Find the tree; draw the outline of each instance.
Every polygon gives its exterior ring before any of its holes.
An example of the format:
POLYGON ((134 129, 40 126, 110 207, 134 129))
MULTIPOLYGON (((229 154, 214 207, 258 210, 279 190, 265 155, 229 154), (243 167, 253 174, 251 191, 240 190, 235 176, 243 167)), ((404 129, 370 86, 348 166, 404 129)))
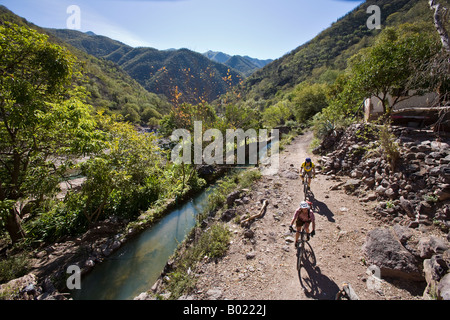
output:
POLYGON ((92 109, 82 101, 87 96, 81 88, 71 86, 73 78, 81 76, 75 69, 75 58, 66 50, 49 42, 48 37, 28 28, 8 23, 0 27, 0 201, 0 216, 14 244, 25 236, 21 223, 21 218, 33 204, 38 205, 45 197, 56 193, 61 178, 69 167, 73 158, 92 151, 95 147, 93 138, 95 123, 90 115, 92 109))
POLYGON ((89 223, 94 223, 107 209, 111 213, 127 214, 131 215, 141 210, 147 209, 150 202, 154 201, 158 198, 159 182, 163 165, 161 155, 162 151, 158 146, 155 135, 150 133, 139 133, 130 123, 120 121, 115 117, 106 116, 100 113, 97 117, 97 123, 106 136, 104 148, 80 164, 81 174, 86 177, 86 181, 82 185, 80 195, 83 201, 77 206, 82 207, 84 215, 89 223))
POLYGON ((390 114, 395 104, 409 97, 413 90, 417 94, 423 93, 429 89, 425 81, 415 82, 410 81, 420 64, 424 61, 428 61, 435 53, 439 51, 439 45, 435 38, 429 33, 425 26, 405 24, 397 29, 387 28, 382 32, 373 46, 362 50, 350 60, 350 73, 351 79, 349 84, 354 90, 364 94, 367 97, 375 96, 380 99, 385 114, 390 114), (393 99, 391 104, 388 99, 390 95, 393 99))
POLYGON ((291 117, 292 113, 290 109, 290 104, 288 100, 283 100, 272 106, 271 106, 264 110, 262 114, 264 123, 267 127, 273 128, 278 125, 282 125, 291 117))
POLYGON ((324 108, 328 106, 328 103, 326 93, 326 84, 311 84, 307 82, 304 82, 296 86, 292 94, 292 100, 294 111, 296 117, 299 122, 305 122, 319 112, 324 108))

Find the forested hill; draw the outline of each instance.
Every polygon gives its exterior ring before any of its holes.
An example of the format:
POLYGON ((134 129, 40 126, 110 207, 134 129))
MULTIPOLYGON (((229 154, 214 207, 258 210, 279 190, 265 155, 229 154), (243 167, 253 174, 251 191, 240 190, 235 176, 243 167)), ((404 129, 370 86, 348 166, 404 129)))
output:
POLYGON ((39 27, 16 15, 5 7, 0 5, 0 23, 9 22, 34 29, 43 34, 49 34, 50 41, 67 48, 76 56, 83 66, 83 72, 87 77, 87 81, 84 85, 89 93, 88 102, 98 109, 104 110, 108 113, 117 113, 121 114, 128 120, 136 124, 149 125, 156 125, 163 114, 169 111, 170 107, 170 103, 166 97, 152 93, 146 90, 116 64, 110 61, 103 59, 99 59, 66 43, 39 27))
MULTIPOLYGON (((361 49, 369 46, 373 43, 374 37, 381 32, 376 29, 370 31, 366 24, 370 16, 367 12, 367 8, 371 5, 378 5, 381 10, 381 20, 382 28, 389 26, 396 26, 407 22, 432 21, 432 13, 426 0, 371 0, 364 3, 340 19, 307 43, 300 46, 286 55, 276 60, 262 69, 257 71, 244 81, 241 89, 243 97, 247 100, 269 100, 274 98, 276 94, 293 88, 302 82, 311 79, 316 80, 327 71, 334 70, 340 71, 346 68, 348 59, 361 49)), ((446 4, 447 1, 440 1, 446 4)))
POLYGON ((103 36, 83 33, 78 31, 62 29, 48 29, 54 35, 75 47, 97 57, 106 59, 115 62, 146 89, 151 92, 165 95, 172 102, 177 95, 180 102, 196 103, 214 100, 241 81, 243 77, 240 73, 223 64, 212 61, 201 54, 187 49, 171 50, 164 51, 145 47, 134 48, 103 36))

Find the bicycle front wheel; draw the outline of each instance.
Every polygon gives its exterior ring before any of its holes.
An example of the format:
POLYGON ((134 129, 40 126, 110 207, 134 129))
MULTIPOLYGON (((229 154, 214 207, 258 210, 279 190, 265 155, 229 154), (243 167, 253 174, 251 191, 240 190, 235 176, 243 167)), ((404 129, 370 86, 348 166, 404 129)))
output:
POLYGON ((304 198, 305 202, 307 199, 308 185, 306 180, 305 180, 303 188, 304 198))
POLYGON ((303 256, 302 258, 303 252, 302 247, 299 245, 297 248, 297 270, 300 276, 300 271, 302 266, 302 262, 303 256))

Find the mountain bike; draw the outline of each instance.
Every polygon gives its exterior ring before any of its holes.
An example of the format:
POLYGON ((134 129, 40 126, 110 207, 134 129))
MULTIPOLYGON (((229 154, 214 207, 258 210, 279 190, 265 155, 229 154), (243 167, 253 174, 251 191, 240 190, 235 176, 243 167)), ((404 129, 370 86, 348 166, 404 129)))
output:
POLYGON ((310 190, 310 185, 309 187, 310 182, 312 179, 313 178, 308 175, 309 174, 305 174, 304 178, 302 184, 303 182, 303 189, 304 199, 306 202, 308 193, 310 190))
MULTIPOLYGON (((302 287, 303 291, 307 296, 312 295, 318 290, 317 285, 315 282, 313 274, 317 273, 316 268, 316 258, 313 249, 309 243, 310 235, 303 230, 299 232, 299 239, 296 245, 296 252, 297 260, 296 267, 300 283, 302 287)), ((297 232, 291 225, 288 229, 292 232, 297 232)))
MULTIPOLYGON (((296 245, 296 249, 297 253, 296 252, 297 258, 297 270, 299 273, 299 277, 300 275, 300 271, 304 262, 305 259, 309 259, 310 255, 306 252, 305 248, 305 244, 309 241, 310 237, 310 235, 305 231, 303 230, 299 232, 299 239, 296 245)), ((298 232, 291 227, 290 226, 290 231, 293 232, 298 232)))

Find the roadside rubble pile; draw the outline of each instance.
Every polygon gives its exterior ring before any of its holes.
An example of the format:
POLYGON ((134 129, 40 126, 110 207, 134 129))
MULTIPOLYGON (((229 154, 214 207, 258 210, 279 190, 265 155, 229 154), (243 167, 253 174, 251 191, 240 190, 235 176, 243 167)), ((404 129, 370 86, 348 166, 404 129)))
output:
POLYGON ((399 278, 409 281, 427 281, 427 286, 423 297, 438 299, 450 299, 450 232, 450 138, 437 138, 432 131, 401 127, 391 127, 392 145, 398 156, 395 162, 390 161, 378 134, 380 127, 372 124, 354 124, 345 130, 329 137, 314 152, 324 154, 319 162, 323 173, 339 182, 331 189, 341 189, 358 197, 360 201, 373 205, 372 214, 383 222, 393 226, 391 229, 381 228, 373 230, 369 233, 365 244, 362 249, 368 263, 378 266, 381 270, 381 276, 399 278))

